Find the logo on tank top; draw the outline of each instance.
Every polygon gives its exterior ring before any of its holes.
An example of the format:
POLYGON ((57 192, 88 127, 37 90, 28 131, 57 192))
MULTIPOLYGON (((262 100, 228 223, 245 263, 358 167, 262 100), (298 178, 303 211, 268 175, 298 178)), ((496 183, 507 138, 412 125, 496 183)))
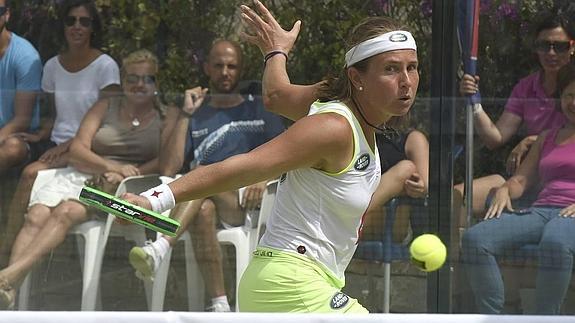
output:
POLYGON ((349 301, 349 296, 341 292, 337 292, 332 298, 330 302, 330 307, 335 310, 335 309, 339 309, 345 306, 349 301))
POLYGON ((363 171, 364 170, 369 166, 370 162, 370 158, 369 154, 365 153, 360 156, 359 157, 356 161, 354 165, 354 168, 359 171, 363 171))

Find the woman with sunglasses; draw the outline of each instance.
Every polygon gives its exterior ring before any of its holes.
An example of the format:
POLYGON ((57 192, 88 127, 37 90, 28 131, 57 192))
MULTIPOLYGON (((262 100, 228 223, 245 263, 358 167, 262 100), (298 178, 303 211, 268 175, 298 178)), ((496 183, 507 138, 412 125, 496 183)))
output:
MULTIPOLYGON (((474 111, 475 126, 480 137, 489 149, 495 149, 507 143, 518 131, 520 127, 525 128, 527 136, 513 149, 507 160, 507 174, 512 175, 523 160, 531 146, 536 140, 539 132, 565 123, 565 116, 555 108, 555 101, 553 97, 557 91, 556 80, 559 69, 571 61, 575 50, 575 33, 574 28, 563 15, 549 14, 544 17, 536 28, 533 49, 537 57, 540 68, 535 72, 520 80, 515 86, 502 114, 494 124, 489 116, 481 107, 474 111)), ((484 215, 485 203, 487 197, 492 190, 505 182, 504 177, 498 174, 494 174, 473 180, 473 207, 474 213, 477 217, 484 215)), ((462 95, 472 95, 478 91, 479 76, 473 76, 465 74, 460 84, 460 91, 462 95)), ((463 183, 455 186, 455 198, 459 207, 463 204, 462 199, 464 188, 463 183)), ((464 211, 460 208, 460 227, 465 227, 464 211)), ((534 197, 535 192, 527 194, 527 198, 534 197)))
POLYGON ((471 227, 463 236, 462 242, 463 258, 471 287, 475 297, 475 302, 480 313, 489 314, 502 313, 506 293, 497 261, 501 256, 513 256, 513 252, 528 244, 537 244, 538 267, 535 296, 536 304, 536 313, 540 315, 559 314, 571 281, 575 248, 575 154, 575 65, 568 63, 559 70, 556 83, 559 100, 554 100, 555 108, 566 117, 565 124, 546 129, 540 134, 515 174, 498 189, 487 213, 489 219, 471 227), (514 210, 512 199, 519 198, 530 186, 539 185, 543 187, 536 200, 526 212, 519 214, 514 210))
POLYGON ((158 155, 161 143, 166 145, 168 133, 161 129, 173 129, 175 118, 166 118, 162 121, 163 109, 156 97, 156 76, 158 69, 157 58, 148 50, 139 50, 129 55, 124 59, 122 67, 122 82, 123 96, 100 99, 86 114, 70 148, 69 167, 58 169, 53 177, 49 179, 39 176, 42 181, 35 184, 25 222, 17 237, 11 254, 9 266, 0 271, 0 309, 9 309, 13 307, 17 287, 38 260, 62 243, 70 228, 98 215, 88 211, 86 206, 78 201, 79 192, 87 180, 95 176, 103 176, 110 184, 118 184, 124 178, 132 175, 158 173, 159 169, 158 155))
POLYGON ((28 165, 23 171, 8 213, 10 217, 6 231, 6 239, 1 247, 3 255, 9 250, 14 236, 22 223, 22 217, 25 211, 29 198, 30 191, 38 171, 44 169, 62 167, 67 165, 70 145, 86 112, 99 98, 107 96, 114 92, 118 92, 120 82, 118 65, 112 58, 99 50, 100 40, 102 33, 101 22, 95 4, 89 0, 68 0, 62 3, 59 18, 62 27, 61 34, 64 39, 64 45, 61 52, 47 61, 43 69, 42 88, 47 95, 47 102, 54 118, 42 127, 52 127, 50 139, 51 143, 50 148, 36 161, 28 165))

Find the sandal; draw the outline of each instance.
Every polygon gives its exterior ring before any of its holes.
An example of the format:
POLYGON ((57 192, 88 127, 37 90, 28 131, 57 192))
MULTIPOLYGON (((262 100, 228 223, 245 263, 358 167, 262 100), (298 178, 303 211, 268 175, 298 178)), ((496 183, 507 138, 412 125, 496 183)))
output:
POLYGON ((15 303, 15 295, 14 291, 12 287, 6 280, 6 279, 0 276, 0 310, 10 310, 14 309, 15 303))

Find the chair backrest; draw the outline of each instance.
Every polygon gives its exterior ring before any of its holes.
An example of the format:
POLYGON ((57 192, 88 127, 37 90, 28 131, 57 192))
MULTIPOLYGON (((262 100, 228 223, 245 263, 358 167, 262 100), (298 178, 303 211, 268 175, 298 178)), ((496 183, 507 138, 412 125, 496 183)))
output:
POLYGON ((261 202, 260 211, 258 219, 258 223, 255 238, 254 246, 255 246, 263 234, 265 230, 267 219, 271 213, 275 202, 276 194, 279 180, 273 180, 268 183, 261 202))

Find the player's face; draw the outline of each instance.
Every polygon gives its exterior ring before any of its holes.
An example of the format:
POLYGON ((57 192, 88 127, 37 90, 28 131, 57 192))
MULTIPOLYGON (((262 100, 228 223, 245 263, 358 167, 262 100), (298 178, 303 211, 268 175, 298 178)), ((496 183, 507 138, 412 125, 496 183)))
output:
POLYGON ((231 93, 235 90, 238 83, 239 82, 240 72, 239 58, 236 49, 230 44, 223 42, 214 46, 211 51, 208 60, 204 65, 204 71, 209 78, 210 87, 212 93, 219 93, 226 94, 231 93))
POLYGON ((564 90, 561 96, 561 108, 563 113, 568 119, 572 126, 575 126, 575 81, 569 84, 564 90))
POLYGON ((88 11, 85 7, 81 6, 72 8, 64 19, 64 32, 65 36, 68 46, 84 46, 90 43, 92 30, 92 19, 88 11))
POLYGON ((380 124, 387 120, 393 116, 401 116, 406 114, 414 103, 419 82, 417 53, 413 50, 398 50, 380 54, 372 57, 368 63, 366 71, 358 73, 360 79, 356 79, 364 90, 356 92, 359 100, 366 113, 371 120, 380 124))
POLYGON ((556 72, 563 66, 569 63, 571 55, 574 49, 572 40, 569 37, 563 28, 558 27, 551 29, 547 29, 540 32, 534 44, 535 50, 542 68, 547 72, 556 72))
POLYGON ((122 85, 125 96, 128 100, 140 103, 144 103, 148 102, 154 98, 156 89, 156 74, 154 66, 151 63, 145 62, 135 63, 126 66, 122 81, 122 85))

